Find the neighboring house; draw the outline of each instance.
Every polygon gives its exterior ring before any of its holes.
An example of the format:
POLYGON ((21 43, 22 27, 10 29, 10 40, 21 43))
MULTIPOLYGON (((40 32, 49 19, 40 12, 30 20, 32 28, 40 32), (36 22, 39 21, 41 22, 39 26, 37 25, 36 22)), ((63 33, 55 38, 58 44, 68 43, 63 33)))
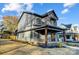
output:
POLYGON ((66 24, 68 25, 64 24, 61 24, 62 29, 63 28, 67 28, 69 30, 66 30, 66 40, 69 41, 79 41, 79 25, 75 24, 66 24))
POLYGON ((20 18, 19 18, 17 30, 17 39, 20 40, 31 42, 36 43, 45 43, 47 46, 47 43, 52 42, 56 42, 60 40, 57 38, 57 32, 63 32, 63 39, 65 42, 65 31, 64 30, 66 29, 63 29, 57 26, 57 22, 58 18, 53 9, 52 11, 50 11, 48 12, 43 15, 39 15, 35 13, 29 12, 23 12, 20 18))

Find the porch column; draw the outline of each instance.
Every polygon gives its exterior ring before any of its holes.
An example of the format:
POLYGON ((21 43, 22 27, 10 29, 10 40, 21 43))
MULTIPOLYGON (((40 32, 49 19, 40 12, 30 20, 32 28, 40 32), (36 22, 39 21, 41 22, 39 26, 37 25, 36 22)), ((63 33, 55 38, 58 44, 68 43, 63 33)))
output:
POLYGON ((66 34, 64 30, 63 31, 63 35, 64 43, 66 40, 66 34))
POLYGON ((53 37, 51 32, 51 41, 53 41, 53 37))
POLYGON ((47 34, 47 26, 45 29, 45 45, 47 46, 48 41, 47 36, 48 32, 47 34))
POLYGON ((55 42, 57 42, 58 41, 57 34, 56 32, 55 34, 55 42))

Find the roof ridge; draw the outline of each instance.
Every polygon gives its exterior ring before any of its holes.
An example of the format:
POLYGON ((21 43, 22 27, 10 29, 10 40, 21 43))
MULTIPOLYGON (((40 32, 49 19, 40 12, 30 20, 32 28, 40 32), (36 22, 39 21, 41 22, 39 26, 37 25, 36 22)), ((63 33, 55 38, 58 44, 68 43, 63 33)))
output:
POLYGON ((42 15, 34 12, 24 11, 22 12, 25 13, 36 15, 41 17, 45 17, 46 16, 52 12, 54 12, 54 10, 51 10, 43 14, 42 15))

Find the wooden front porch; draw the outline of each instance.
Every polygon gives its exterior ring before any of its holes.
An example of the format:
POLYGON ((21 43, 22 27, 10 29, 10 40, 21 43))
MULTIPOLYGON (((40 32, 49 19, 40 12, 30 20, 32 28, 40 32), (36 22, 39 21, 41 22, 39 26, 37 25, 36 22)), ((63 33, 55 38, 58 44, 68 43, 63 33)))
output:
MULTIPOLYGON (((50 32, 51 38, 51 42, 55 42, 56 37, 55 39, 54 35, 55 36, 57 32, 62 32, 63 34, 62 33, 63 37, 63 41, 65 42, 66 40, 65 29, 60 28, 58 27, 46 25, 42 26, 39 26, 35 28, 31 28, 31 29, 18 32, 17 33, 17 34, 20 33, 31 31, 34 31, 39 33, 45 36, 44 39, 44 43, 47 47, 48 42, 49 44, 48 39, 48 35, 50 32)), ((40 43, 40 42, 39 41, 39 43, 40 43)))
POLYGON ((51 36, 51 42, 55 42, 56 41, 56 37, 55 36, 57 32, 62 32, 63 34, 62 33, 63 37, 63 41, 65 42, 66 40, 65 29, 60 29, 62 28, 51 26, 47 25, 42 28, 36 29, 36 32, 41 33, 39 34, 45 35, 45 39, 44 42, 47 47, 48 42, 49 44, 48 40, 48 36, 49 32, 51 36))

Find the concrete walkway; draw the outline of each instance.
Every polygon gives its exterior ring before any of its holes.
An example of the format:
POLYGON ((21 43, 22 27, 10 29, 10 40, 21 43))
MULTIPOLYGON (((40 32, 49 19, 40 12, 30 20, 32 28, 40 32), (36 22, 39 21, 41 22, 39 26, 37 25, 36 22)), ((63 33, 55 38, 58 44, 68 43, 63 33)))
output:
POLYGON ((66 45, 63 45, 67 48, 69 48, 79 50, 79 47, 75 47, 66 45))

